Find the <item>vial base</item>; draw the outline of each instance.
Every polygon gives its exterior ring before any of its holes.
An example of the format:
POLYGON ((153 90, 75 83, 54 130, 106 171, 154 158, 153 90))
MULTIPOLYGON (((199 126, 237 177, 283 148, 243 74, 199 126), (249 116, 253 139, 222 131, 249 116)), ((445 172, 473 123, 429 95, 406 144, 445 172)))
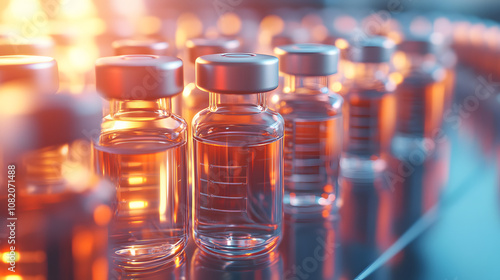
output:
POLYGON ((283 187, 281 181, 282 164, 281 160, 282 152, 282 139, 277 140, 260 134, 227 132, 229 133, 219 133, 206 139, 195 138, 196 178, 194 201, 195 205, 194 222, 194 231, 196 243, 206 252, 234 257, 241 256, 249 257, 253 255, 259 255, 269 251, 277 245, 281 232, 283 187), (239 146, 226 146, 227 142, 239 146))
POLYGON ((139 270, 155 267, 166 263, 183 250, 187 242, 187 193, 185 144, 173 143, 158 143, 146 141, 142 142, 141 141, 116 143, 111 147, 95 146, 98 165, 98 170, 116 186, 116 197, 114 213, 109 230, 109 240, 113 262, 118 266, 139 270), (133 154, 136 150, 149 151, 142 154, 133 154))

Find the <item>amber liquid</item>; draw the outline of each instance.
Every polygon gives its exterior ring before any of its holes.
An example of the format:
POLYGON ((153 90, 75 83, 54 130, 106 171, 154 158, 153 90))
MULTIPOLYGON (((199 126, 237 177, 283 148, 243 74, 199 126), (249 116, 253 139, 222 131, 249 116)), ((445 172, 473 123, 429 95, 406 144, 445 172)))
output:
POLYGON ((180 143, 156 142, 152 141, 146 142, 137 141, 133 142, 116 144, 111 147, 106 147, 95 145, 95 153, 98 171, 105 177, 111 180, 116 185, 116 197, 114 215, 110 225, 110 240, 114 260, 128 264, 139 263, 153 266, 154 262, 167 258, 179 252, 184 246, 187 241, 187 194, 185 142, 180 143))
POLYGON ((226 133, 217 133, 204 138, 194 138, 195 164, 194 215, 193 223, 196 242, 204 249, 217 253, 233 255, 248 255, 257 254, 270 250, 277 245, 281 232, 283 187, 281 176, 282 172, 283 140, 265 136, 255 133, 230 132, 226 133))
POLYGON ((285 202, 294 206, 306 206, 311 207, 314 205, 320 207, 333 204, 336 194, 336 179, 338 175, 338 165, 341 147, 341 139, 342 119, 341 115, 325 118, 300 119, 294 118, 289 119, 285 117, 285 169, 284 178, 286 189, 285 202))

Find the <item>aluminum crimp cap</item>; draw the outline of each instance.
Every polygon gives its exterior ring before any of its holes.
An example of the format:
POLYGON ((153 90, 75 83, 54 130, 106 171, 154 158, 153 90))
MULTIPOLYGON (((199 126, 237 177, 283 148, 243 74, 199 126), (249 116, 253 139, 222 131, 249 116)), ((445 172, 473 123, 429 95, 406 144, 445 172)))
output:
POLYGON ((337 73, 339 55, 339 51, 337 47, 331 45, 317 44, 293 44, 291 45, 281 46, 274 49, 275 54, 279 57, 280 63, 279 69, 282 73, 301 76, 327 76, 337 73))
POLYGON ((249 53, 225 53, 223 54, 217 54, 201 56, 196 61, 196 84, 200 89, 210 92, 234 94, 241 94, 267 92, 277 88, 279 81, 278 58, 274 56, 249 53))
POLYGON ((124 55, 122 56, 116 56, 100 58, 96 61, 96 87, 98 92, 107 99, 134 100, 152 100, 162 98, 175 96, 183 91, 183 64, 181 59, 167 56, 143 55, 124 55))
POLYGON ((55 59, 51 57, 42 56, 20 55, 9 55, 7 56, 0 56, 0 86, 7 83, 16 83, 20 86, 27 87, 39 94, 52 94, 56 93, 59 87, 59 79, 57 63, 55 59))

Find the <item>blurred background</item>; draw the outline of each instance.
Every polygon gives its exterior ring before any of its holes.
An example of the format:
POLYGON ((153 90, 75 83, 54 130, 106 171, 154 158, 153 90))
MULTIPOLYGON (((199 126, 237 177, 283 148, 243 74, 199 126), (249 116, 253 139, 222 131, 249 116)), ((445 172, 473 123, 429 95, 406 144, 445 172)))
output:
MULTIPOLYGON (((500 198, 499 169, 500 145, 500 2, 493 0, 466 1, 364 0, 345 1, 325 0, 187 0, 181 1, 139 0, 0 0, 0 55, 39 55, 56 58, 58 74, 57 90, 45 90, 40 84, 55 83, 50 80, 11 84, 7 70, 0 73, 0 154, 1 160, 0 221, 0 279, 10 280, 47 279, 319 279, 500 279, 500 198), (414 148, 408 156, 392 155, 388 173, 383 179, 361 180, 354 178, 340 178, 342 205, 338 213, 325 213, 317 217, 286 215, 283 240, 278 251, 257 261, 224 261, 205 256, 191 241, 187 250, 164 267, 144 272, 126 271, 113 266, 107 256, 107 226, 112 215, 113 187, 93 173, 90 143, 99 133, 103 102, 95 91, 94 63, 97 58, 114 55, 113 42, 122 39, 147 39, 169 43, 166 54, 180 57, 188 66, 186 43, 191 38, 234 38, 241 42, 241 51, 272 54, 275 46, 294 43, 319 43, 335 45, 344 51, 351 36, 386 36, 401 45, 413 33, 431 38, 431 33, 440 33, 443 39, 439 51, 429 53, 447 73, 443 85, 444 101, 436 107, 439 130, 430 139, 432 148, 414 148), (9 180, 16 186, 17 250, 12 255, 9 240, 9 180), (15 260, 16 272, 7 270, 15 260), (15 165, 15 176, 8 172, 15 165)), ((395 55, 390 78, 398 85, 406 78, 399 68, 405 61, 395 55)), ((338 73, 331 81, 331 90, 342 91, 344 70, 342 62, 338 73)), ((408 103, 421 101, 406 101, 396 106, 415 110, 408 103)))

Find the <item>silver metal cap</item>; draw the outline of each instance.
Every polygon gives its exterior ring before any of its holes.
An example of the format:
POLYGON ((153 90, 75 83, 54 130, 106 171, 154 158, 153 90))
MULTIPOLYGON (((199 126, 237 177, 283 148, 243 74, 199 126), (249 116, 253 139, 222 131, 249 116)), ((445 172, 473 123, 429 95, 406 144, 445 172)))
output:
POLYGON ((277 47, 274 50, 275 54, 279 57, 280 62, 279 71, 291 75, 310 76, 325 76, 337 73, 339 55, 339 51, 337 47, 329 45, 317 44, 292 44, 294 45, 289 45, 277 47))
POLYGON ((108 99, 135 100, 150 100, 173 96, 179 94, 183 89, 183 64, 181 60, 177 58, 165 56, 143 55, 126 55, 122 56, 117 56, 100 58, 96 62, 96 87, 98 92, 104 97, 108 99))
POLYGON ((279 82, 278 67, 278 58, 273 56, 249 53, 227 53, 221 54, 206 55, 196 59, 196 85, 201 89, 209 92, 242 94, 251 93, 267 92, 277 88, 279 82))
POLYGON ((145 39, 144 40, 130 39, 123 40, 118 40, 113 42, 112 45, 115 55, 123 55, 144 54, 164 56, 167 55, 167 51, 169 46, 167 42, 158 41, 145 39))
POLYGON ((436 54, 440 52, 443 47, 444 43, 444 38, 441 34, 437 33, 430 33, 432 34, 420 35, 411 35, 405 38, 398 46, 397 49, 406 53, 417 54, 436 54))
POLYGON ((54 50, 54 41, 49 37, 41 37, 29 39, 12 37, 7 37, 3 38, 0 38, 0 55, 25 55, 48 56, 53 56, 54 50))
POLYGON ((59 85, 58 67, 54 58, 42 56, 16 55, 10 55, 8 56, 0 56, 0 86, 9 83, 14 83, 17 85, 28 88, 38 94, 53 94, 57 92, 59 85))
POLYGON ((379 36, 374 36, 355 42, 350 42, 348 49, 347 55, 347 59, 354 62, 371 63, 380 63, 389 62, 392 56, 395 49, 395 43, 391 40, 385 37, 379 36))
POLYGON ((220 53, 224 53, 237 52, 240 47, 240 41, 235 39, 221 38, 213 39, 197 38, 186 41, 186 46, 188 58, 189 61, 194 64, 197 58, 201 56, 220 53))

